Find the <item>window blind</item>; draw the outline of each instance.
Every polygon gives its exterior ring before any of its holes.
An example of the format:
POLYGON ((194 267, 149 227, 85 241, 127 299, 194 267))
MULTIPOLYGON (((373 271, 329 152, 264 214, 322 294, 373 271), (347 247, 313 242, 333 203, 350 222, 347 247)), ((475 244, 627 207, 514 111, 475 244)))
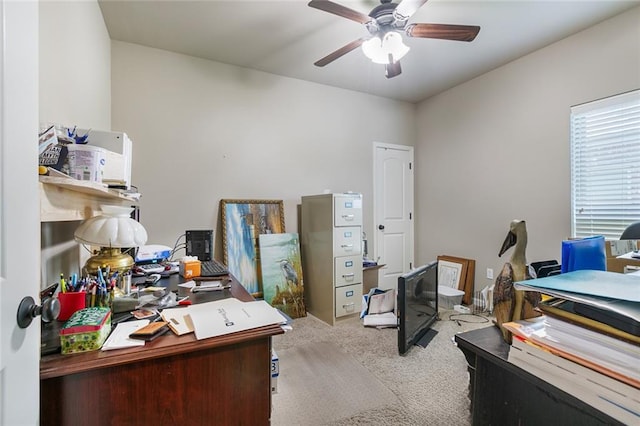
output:
POLYGON ((602 235, 609 239, 617 239, 629 224, 640 220, 640 89, 635 91, 580 105, 571 108, 571 187, 572 209, 572 236, 579 237, 602 235))

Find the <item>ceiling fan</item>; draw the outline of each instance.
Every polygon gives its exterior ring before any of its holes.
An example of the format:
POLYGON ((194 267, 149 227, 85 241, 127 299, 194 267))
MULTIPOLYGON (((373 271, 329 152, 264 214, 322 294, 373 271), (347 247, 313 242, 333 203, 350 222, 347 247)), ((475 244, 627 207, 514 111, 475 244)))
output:
POLYGON ((323 67, 358 47, 362 46, 364 54, 374 62, 385 64, 385 75, 388 79, 401 74, 400 59, 408 52, 409 47, 403 44, 401 35, 403 31, 407 37, 430 38, 469 42, 474 40, 480 30, 479 26, 422 23, 407 24, 409 19, 427 0, 402 0, 398 3, 394 3, 389 0, 380 0, 381 4, 372 9, 368 16, 362 13, 328 0, 311 0, 308 6, 364 24, 370 35, 353 41, 338 49, 313 64, 319 67, 323 67))

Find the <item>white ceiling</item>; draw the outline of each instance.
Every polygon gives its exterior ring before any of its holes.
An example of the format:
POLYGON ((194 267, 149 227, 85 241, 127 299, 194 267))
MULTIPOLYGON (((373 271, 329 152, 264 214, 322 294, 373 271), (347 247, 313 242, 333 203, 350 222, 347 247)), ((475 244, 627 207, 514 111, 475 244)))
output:
MULTIPOLYGON (((289 77, 411 102, 418 102, 604 20, 640 4, 640 0, 627 1, 609 0, 530 1, 520 0, 429 0, 408 22, 480 25, 481 31, 473 42, 410 38, 404 37, 411 50, 402 61, 402 74, 392 79, 384 78, 384 65, 372 64, 358 48, 322 68, 314 66, 314 62, 355 39, 369 34, 364 26, 356 22, 309 7, 306 0, 254 0, 202 1, 98 0, 111 39, 134 43, 289 77)), ((335 2, 366 14, 379 3, 373 0, 335 0, 335 2)))

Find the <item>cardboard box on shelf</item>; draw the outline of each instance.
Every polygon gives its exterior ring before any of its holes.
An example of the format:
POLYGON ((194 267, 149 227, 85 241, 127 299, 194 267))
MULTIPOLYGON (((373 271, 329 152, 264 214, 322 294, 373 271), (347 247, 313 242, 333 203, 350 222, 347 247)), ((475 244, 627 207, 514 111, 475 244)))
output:
POLYGON ((640 267, 640 259, 631 257, 629 254, 638 249, 638 240, 614 240, 610 241, 606 241, 605 243, 607 270, 613 272, 625 273, 626 272, 634 267, 640 267))

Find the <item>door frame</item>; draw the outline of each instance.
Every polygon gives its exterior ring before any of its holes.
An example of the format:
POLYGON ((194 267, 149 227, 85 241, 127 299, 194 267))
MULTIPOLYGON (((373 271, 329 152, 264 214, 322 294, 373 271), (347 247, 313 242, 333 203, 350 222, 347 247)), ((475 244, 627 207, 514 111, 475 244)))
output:
MULTIPOLYGON (((378 252, 378 236, 377 227, 380 222, 378 215, 378 209, 380 201, 377 199, 378 189, 376 177, 379 172, 377 165, 377 155, 378 149, 390 149, 409 152, 411 155, 412 170, 415 170, 415 162, 414 147, 409 145, 402 145, 377 142, 373 142, 373 186, 372 184, 373 204, 373 254, 372 258, 377 260, 378 252)), ((409 228, 410 247, 409 248, 409 262, 415 267, 415 186, 415 172, 411 172, 411 183, 410 206, 412 217, 409 228)), ((378 272, 380 275, 383 271, 379 270, 378 272)))
POLYGON ((0 302, 2 307, 0 314, 0 425, 37 425, 39 421, 39 401, 40 317, 35 318, 29 327, 22 329, 17 326, 17 312, 20 301, 24 296, 31 296, 38 304, 40 283, 40 234, 39 230, 40 208, 37 168, 38 160, 37 136, 38 128, 38 98, 39 36, 38 23, 39 3, 35 1, 0 0, 0 132, 0 302))

